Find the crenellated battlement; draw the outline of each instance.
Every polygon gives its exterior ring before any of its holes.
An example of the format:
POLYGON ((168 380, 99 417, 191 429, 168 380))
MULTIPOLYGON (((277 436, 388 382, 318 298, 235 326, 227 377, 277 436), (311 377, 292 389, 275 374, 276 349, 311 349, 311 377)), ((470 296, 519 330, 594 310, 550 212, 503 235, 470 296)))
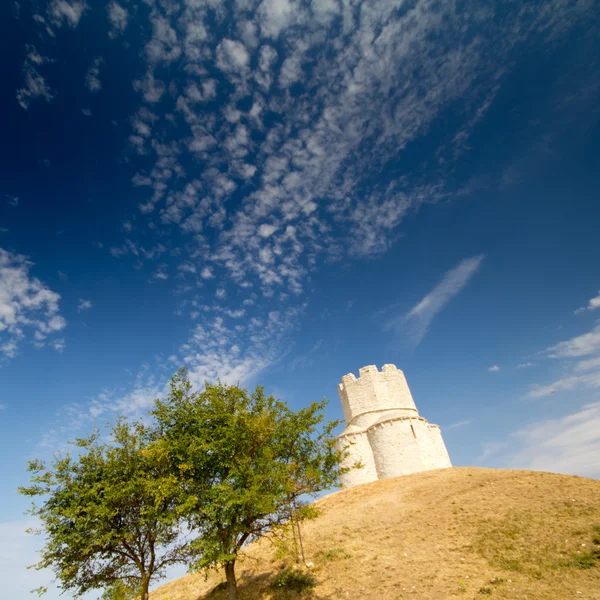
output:
POLYGON ((417 412, 415 404, 403 372, 392 364, 385 364, 380 372, 375 365, 366 366, 360 369, 358 378, 352 373, 343 376, 338 389, 344 412, 345 421, 349 425, 357 417, 365 413, 392 410, 401 410, 417 412))
POLYGON ((373 364, 359 369, 359 378, 352 373, 344 375, 338 387, 347 427, 338 438, 339 447, 349 452, 343 462, 350 467, 358 460, 364 467, 360 469, 353 469, 341 478, 344 487, 424 470, 447 467, 451 465, 441 434, 439 426, 428 423, 418 412, 403 371, 392 364, 385 364, 380 371, 373 364))

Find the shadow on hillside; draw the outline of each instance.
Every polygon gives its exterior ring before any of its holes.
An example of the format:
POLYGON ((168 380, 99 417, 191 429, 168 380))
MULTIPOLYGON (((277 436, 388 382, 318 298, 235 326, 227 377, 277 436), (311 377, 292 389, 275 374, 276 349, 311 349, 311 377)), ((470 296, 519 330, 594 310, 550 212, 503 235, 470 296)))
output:
MULTIPOLYGON (((298 592, 289 590, 280 590, 274 591, 268 587, 277 570, 272 570, 265 573, 261 573, 254 576, 245 575, 238 583, 238 592, 240 600, 256 600, 264 598, 271 600, 334 600, 334 596, 318 594, 313 590, 306 590, 302 592, 298 592)), ((224 581, 208 592, 197 597, 193 600, 227 600, 227 591, 224 581)))
MULTIPOLYGON (((254 598, 258 598, 268 590, 269 583, 275 571, 269 571, 269 572, 258 574, 254 576, 246 576, 238 581, 238 593, 241 600, 254 598)), ((227 592, 225 583, 223 581, 207 593, 199 596, 194 600, 227 600, 227 592)))

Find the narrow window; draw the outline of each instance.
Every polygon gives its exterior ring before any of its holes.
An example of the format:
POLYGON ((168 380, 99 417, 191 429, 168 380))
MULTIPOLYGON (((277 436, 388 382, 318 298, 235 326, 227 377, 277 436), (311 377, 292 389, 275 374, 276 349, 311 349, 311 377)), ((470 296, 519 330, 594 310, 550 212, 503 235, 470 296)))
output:
POLYGON ((414 439, 415 438, 417 437, 412 422, 410 426, 414 439))

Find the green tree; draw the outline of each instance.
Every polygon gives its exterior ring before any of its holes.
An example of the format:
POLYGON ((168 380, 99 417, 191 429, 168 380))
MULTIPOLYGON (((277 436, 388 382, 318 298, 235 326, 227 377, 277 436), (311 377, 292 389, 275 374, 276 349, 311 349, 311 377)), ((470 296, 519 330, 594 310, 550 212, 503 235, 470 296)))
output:
POLYGON ((44 533, 47 541, 41 552, 41 559, 33 568, 52 569, 62 590, 80 596, 91 590, 105 589, 116 598, 133 590, 143 600, 147 600, 150 581, 163 576, 166 566, 187 561, 187 544, 179 537, 177 507, 186 508, 177 501, 179 487, 176 479, 163 466, 157 452, 147 452, 150 431, 141 423, 129 424, 121 421, 113 428, 111 443, 101 443, 99 431, 86 438, 77 440, 74 444, 78 449, 74 457, 71 453, 55 458, 48 467, 43 461, 30 461, 28 469, 31 473, 30 486, 18 489, 21 493, 34 498, 40 497, 44 500, 38 505, 34 502, 30 513, 41 519, 42 529, 36 533, 44 533))
POLYGON ((105 589, 101 597, 101 600, 133 600, 140 597, 139 586, 132 586, 120 579, 105 589))
POLYGON ((269 533, 289 519, 294 511, 299 518, 310 513, 302 510, 303 498, 338 484, 341 457, 331 433, 339 422, 324 423, 325 400, 296 412, 292 411, 285 403, 265 394, 263 388, 257 387, 253 394, 236 386, 206 384, 204 392, 194 392, 186 373, 183 369, 173 378, 168 398, 157 401, 153 413, 156 419, 157 453, 169 457, 173 472, 181 481, 182 501, 187 508, 187 520, 195 538, 190 545, 195 557, 190 567, 204 570, 218 566, 224 567, 230 600, 237 599, 235 562, 244 545, 256 538, 269 533))

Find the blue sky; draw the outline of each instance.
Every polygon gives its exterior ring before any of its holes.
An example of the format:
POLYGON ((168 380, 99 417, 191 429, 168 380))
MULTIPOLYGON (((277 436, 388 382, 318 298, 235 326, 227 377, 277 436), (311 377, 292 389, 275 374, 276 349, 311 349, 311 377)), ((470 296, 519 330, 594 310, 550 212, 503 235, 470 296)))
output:
POLYGON ((330 418, 342 417, 336 387, 342 375, 368 364, 394 363, 404 370, 422 415, 440 425, 454 464, 547 470, 600 477, 600 63, 600 23, 595 2, 413 2, 152 0, 53 0, 5 3, 0 8, 0 115, 0 450, 3 456, 0 577, 15 598, 50 579, 48 573, 25 573, 24 566, 35 560, 36 541, 24 536, 26 503, 14 490, 26 482, 25 461, 64 449, 67 441, 123 414, 134 418, 144 413, 178 367, 186 364, 198 386, 206 379, 263 386, 296 407, 327 396, 330 418))

